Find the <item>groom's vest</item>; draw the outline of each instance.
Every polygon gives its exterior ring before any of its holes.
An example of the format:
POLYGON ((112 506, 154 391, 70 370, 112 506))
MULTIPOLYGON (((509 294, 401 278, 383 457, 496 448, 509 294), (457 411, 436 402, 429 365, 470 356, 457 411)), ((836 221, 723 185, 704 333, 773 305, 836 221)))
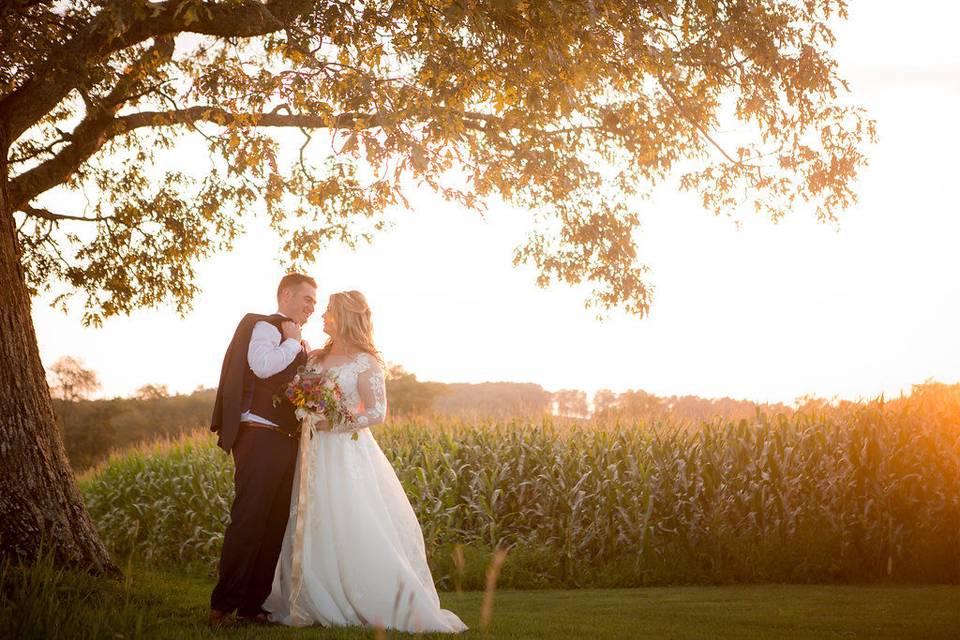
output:
MULTIPOLYGON (((299 430, 299 421, 295 415, 295 408, 287 399, 284 392, 300 367, 306 363, 307 355, 302 349, 290 364, 282 371, 266 379, 258 378, 248 366, 244 373, 242 404, 244 411, 249 411, 276 424, 282 430, 291 434, 297 434, 299 430)), ((289 319, 279 315, 272 315, 264 320, 277 328, 282 333, 281 324, 289 319)))

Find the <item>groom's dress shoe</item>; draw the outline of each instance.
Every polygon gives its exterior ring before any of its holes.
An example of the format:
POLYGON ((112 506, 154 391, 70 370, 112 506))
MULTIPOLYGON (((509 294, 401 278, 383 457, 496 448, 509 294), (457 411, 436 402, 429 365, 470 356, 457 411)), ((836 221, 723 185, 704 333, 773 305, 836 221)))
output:
POLYGON ((238 615, 237 618, 238 623, 246 625, 256 625, 265 626, 274 624, 269 618, 267 613, 263 612, 258 613, 253 615, 245 616, 238 615))
POLYGON ((213 629, 218 629, 231 627, 236 625, 236 620, 232 618, 230 612, 221 611, 215 609, 211 609, 208 618, 208 626, 213 629))

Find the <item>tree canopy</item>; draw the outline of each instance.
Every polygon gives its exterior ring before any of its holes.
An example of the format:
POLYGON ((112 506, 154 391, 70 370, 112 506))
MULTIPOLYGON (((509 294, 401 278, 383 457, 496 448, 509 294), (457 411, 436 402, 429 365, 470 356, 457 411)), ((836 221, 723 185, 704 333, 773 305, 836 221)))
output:
POLYGON ((43 0, 8 0, 0 9, 0 138, 7 162, 6 207, 15 214, 26 282, 32 291, 81 292, 88 322, 162 301, 189 308, 198 260, 232 245, 246 214, 265 214, 283 239, 290 266, 304 266, 326 242, 360 242, 384 226, 387 209, 406 206, 409 190, 424 184, 451 200, 480 211, 495 197, 531 215, 531 235, 515 252, 515 262, 535 265, 539 283, 588 283, 591 305, 645 314, 652 290, 635 242, 643 196, 672 176, 717 214, 752 210, 777 218, 798 207, 828 222, 855 199, 852 189, 874 126, 861 109, 844 103, 846 88, 831 54, 833 21, 847 14, 843 0, 408 0, 328 1, 284 0, 82 0, 68 4, 43 0), (192 137, 209 151, 208 167, 201 176, 182 169, 173 154, 192 137), (43 194, 59 187, 75 194, 73 211, 42 206, 43 194))
POLYGON ((861 109, 850 105, 832 53, 832 22, 846 15, 843 0, 76 0, 4 0, 0 5, 0 329, 0 557, 37 559, 41 540, 49 540, 58 561, 110 574, 116 571, 83 505, 61 444, 30 317, 30 296, 51 289, 64 297, 78 292, 90 324, 140 307, 168 302, 185 311, 196 293, 195 268, 204 257, 231 246, 251 214, 265 216, 282 239, 289 266, 304 268, 327 242, 354 244, 376 235, 394 207, 406 208, 410 190, 426 187, 477 212, 500 200, 530 216, 531 232, 513 257, 538 269, 538 283, 585 283, 590 305, 646 314, 653 291, 635 241, 644 195, 669 180, 700 196, 706 209, 733 216, 752 210, 776 218, 800 207, 829 222, 854 199, 853 186, 874 126, 861 109))

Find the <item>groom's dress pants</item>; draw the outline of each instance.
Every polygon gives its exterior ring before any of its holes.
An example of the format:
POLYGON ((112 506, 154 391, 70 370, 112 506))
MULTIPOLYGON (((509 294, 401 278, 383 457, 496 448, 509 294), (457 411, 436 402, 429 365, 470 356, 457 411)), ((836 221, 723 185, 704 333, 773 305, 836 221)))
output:
POLYGON ((235 463, 235 480, 236 492, 231 511, 231 520, 226 530, 219 567, 219 580, 211 596, 211 608, 228 612, 237 610, 239 615, 253 615, 261 611, 260 607, 270 593, 288 518, 297 450, 297 440, 267 429, 243 427, 232 450, 235 463))

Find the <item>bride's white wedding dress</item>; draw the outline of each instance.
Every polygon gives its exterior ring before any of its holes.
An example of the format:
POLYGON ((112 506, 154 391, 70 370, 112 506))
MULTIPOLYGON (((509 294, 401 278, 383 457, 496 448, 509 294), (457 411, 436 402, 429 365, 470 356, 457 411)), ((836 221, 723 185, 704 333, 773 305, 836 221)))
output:
MULTIPOLYGON (((295 626, 318 624, 326 626, 368 625, 413 632, 459 632, 468 628, 454 613, 442 609, 426 559, 422 531, 396 473, 374 439, 369 427, 382 423, 386 414, 385 376, 376 360, 366 352, 350 357, 327 356, 326 369, 335 372, 348 407, 356 407, 357 422, 353 425, 335 425, 331 431, 310 432, 305 424, 295 478, 290 515, 271 593, 264 604, 272 620, 295 626)), ((308 369, 321 370, 317 363, 308 363, 308 369)))

